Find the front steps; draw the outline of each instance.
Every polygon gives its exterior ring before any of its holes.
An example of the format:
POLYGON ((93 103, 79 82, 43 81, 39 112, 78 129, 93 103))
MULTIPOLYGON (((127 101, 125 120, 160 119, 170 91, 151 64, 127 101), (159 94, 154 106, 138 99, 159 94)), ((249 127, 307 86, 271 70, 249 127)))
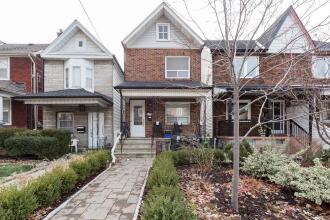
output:
POLYGON ((129 138, 127 139, 122 140, 122 147, 120 143, 118 143, 118 145, 115 151, 115 155, 118 155, 126 157, 143 157, 141 158, 155 157, 156 153, 156 140, 154 140, 154 143, 152 147, 152 139, 150 138, 129 138))

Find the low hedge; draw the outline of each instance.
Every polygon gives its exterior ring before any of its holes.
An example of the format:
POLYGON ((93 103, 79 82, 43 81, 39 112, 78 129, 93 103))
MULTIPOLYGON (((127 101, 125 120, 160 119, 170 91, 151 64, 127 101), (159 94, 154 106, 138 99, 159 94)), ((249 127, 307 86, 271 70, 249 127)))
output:
POLYGON ((42 159, 44 158, 51 159, 55 159, 60 157, 69 152, 69 145, 71 137, 69 132, 65 130, 61 129, 30 130, 24 129, 8 129, 8 131, 3 131, 3 134, 9 134, 1 136, 4 138, 7 137, 4 141, 3 147, 9 156, 17 156, 32 155, 42 159), (11 134, 11 136, 8 135, 11 134))
POLYGON ((4 143, 7 138, 8 140, 8 138, 13 136, 17 133, 23 132, 28 130, 29 129, 21 128, 0 128, 0 148, 4 148, 4 143))
MULTIPOLYGON (((61 197, 60 196, 73 190, 78 181, 79 174, 72 167, 75 161, 71 163, 69 168, 58 167, 33 181, 21 189, 14 187, 5 188, 0 191, 0 219, 7 220, 13 220, 11 219, 20 220, 26 219, 39 207, 44 207, 52 204, 61 197)), ((96 164, 99 169, 106 167, 107 161, 111 159, 108 152, 104 150, 100 150, 86 154, 83 159, 79 160, 88 162, 92 157, 94 161, 98 158, 100 162, 96 164)), ((92 174, 91 171, 87 176, 92 174)))
POLYGON ((57 148, 59 146, 59 142, 56 138, 52 137, 34 136, 13 136, 5 140, 5 142, 4 147, 7 153, 11 156, 19 156, 32 155, 42 159, 44 158, 51 159, 57 158, 58 155, 57 148))
MULTIPOLYGON (((184 198, 180 190, 179 185, 179 177, 175 170, 173 155, 175 154, 169 153, 163 153, 156 157, 150 174, 148 178, 147 185, 148 189, 150 190, 146 197, 145 202, 143 206, 142 213, 142 219, 154 220, 159 219, 188 220, 193 219, 191 220, 197 219, 191 208, 184 198)), ((182 153, 181 151, 180 156, 187 152, 182 153)), ((178 160, 178 162, 182 162, 184 160, 178 160)), ((174 155, 178 156, 178 152, 174 155)), ((184 158, 186 161, 186 157, 179 157, 184 158)))

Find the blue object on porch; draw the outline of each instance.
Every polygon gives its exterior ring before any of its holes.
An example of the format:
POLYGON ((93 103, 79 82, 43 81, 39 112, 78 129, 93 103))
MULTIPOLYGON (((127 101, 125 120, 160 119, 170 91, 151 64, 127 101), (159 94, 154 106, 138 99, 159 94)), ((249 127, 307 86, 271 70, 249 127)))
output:
POLYGON ((164 133, 164 138, 168 138, 171 139, 172 137, 172 132, 168 130, 165 130, 164 133))

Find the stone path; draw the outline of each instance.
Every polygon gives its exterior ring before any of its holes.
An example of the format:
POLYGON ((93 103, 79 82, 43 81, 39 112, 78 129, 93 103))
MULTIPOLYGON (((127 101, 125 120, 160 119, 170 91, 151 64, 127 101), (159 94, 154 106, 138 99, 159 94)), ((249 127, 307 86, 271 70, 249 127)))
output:
POLYGON ((93 219, 104 220, 129 219, 133 219, 134 214, 139 198, 147 173, 148 169, 152 164, 152 158, 132 158, 130 159, 124 159, 105 172, 100 176, 93 180, 90 185, 83 190, 70 201, 50 219, 54 220, 93 219))

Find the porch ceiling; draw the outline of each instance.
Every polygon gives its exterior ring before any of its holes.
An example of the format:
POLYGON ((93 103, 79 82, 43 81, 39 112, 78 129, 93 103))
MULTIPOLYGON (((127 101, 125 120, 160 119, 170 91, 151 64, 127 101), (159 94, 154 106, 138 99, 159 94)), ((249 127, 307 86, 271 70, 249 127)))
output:
POLYGON ((167 90, 161 89, 122 89, 121 92, 122 92, 122 96, 127 97, 167 97, 184 98, 191 97, 189 98, 200 97, 206 97, 210 95, 210 91, 203 89, 184 89, 186 90, 178 89, 165 89, 167 90))

